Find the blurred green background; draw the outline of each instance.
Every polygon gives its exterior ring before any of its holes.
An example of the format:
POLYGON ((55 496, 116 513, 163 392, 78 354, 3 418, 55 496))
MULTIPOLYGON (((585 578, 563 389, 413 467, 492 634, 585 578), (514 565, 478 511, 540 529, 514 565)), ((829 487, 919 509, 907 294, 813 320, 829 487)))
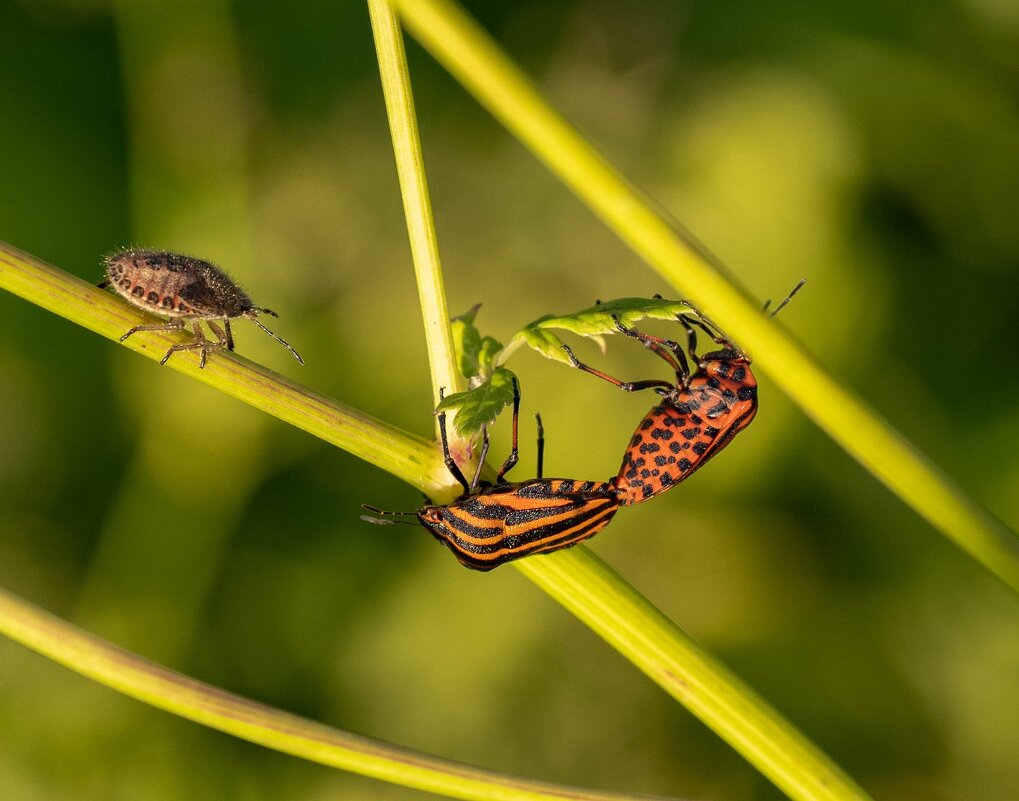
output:
MULTIPOLYGON (((229 690, 348 729, 511 773, 588 786, 706 799, 780 799, 781 794, 708 730, 511 568, 484 575, 466 571, 423 530, 361 524, 359 503, 413 510, 421 497, 383 472, 5 293, 0 300, 0 584, 123 646, 229 690)), ((780 321, 980 501, 1014 527, 1019 521, 1019 91, 1019 6, 1009 0, 840 4, 646 1, 473 3, 467 5, 568 116, 715 253, 757 298, 780 298, 804 275, 811 281, 780 321)), ((428 375, 401 207, 366 10, 362 3, 106 4, 97 0, 0 1, 0 238, 93 282, 105 252, 130 244, 185 251, 220 263, 281 318, 271 326, 303 353, 305 368, 251 325, 237 324, 238 350, 343 401, 424 436, 432 431, 428 375)), ((1005 799, 1019 794, 1019 600, 854 464, 765 381, 757 422, 710 466, 660 500, 625 511, 590 546, 743 677, 879 799, 1005 799)), ((411 71, 452 311, 481 302, 480 327, 502 340, 542 313, 575 311, 602 297, 676 295, 618 242, 412 42, 411 71)), ((0 799, 412 799, 426 796, 268 752, 127 700, 6 641, 0 641, 0 799)), ((540 409, 547 429, 547 474, 602 479, 614 473, 630 432, 652 403, 521 351, 510 363, 524 386, 521 479, 534 472, 531 414, 540 409)), ((613 339, 601 367, 629 379, 661 374, 655 357, 613 339)), ((508 447, 504 422, 495 434, 494 463, 508 447)), ((580 358, 600 359, 590 343, 579 344, 580 358)))

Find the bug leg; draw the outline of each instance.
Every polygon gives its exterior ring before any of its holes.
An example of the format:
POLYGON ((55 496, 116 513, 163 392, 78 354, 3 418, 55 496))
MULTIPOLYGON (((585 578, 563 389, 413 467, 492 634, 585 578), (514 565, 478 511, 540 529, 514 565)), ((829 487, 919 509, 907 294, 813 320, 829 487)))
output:
POLYGON ((633 392, 656 387, 660 387, 668 390, 675 389, 671 383, 659 380, 644 380, 632 382, 624 382, 579 361, 568 345, 563 344, 563 348, 567 354, 573 366, 607 381, 622 390, 628 392, 633 392))
MULTIPOLYGON (((201 352, 199 369, 204 369, 206 362, 208 352, 213 348, 213 344, 206 339, 200 327, 199 321, 195 320, 192 324, 193 331, 201 352)), ((215 347, 222 346, 222 337, 215 347)))
POLYGON ((711 338, 714 343, 722 346, 727 349, 736 350, 732 342, 723 336, 718 326, 711 321, 695 307, 689 306, 696 316, 692 317, 687 314, 677 314, 676 317, 687 330, 689 341, 693 343, 690 345, 691 357, 696 363, 697 357, 692 353, 696 348, 696 338, 692 333, 691 325, 695 325, 711 338))
POLYGON ((135 333, 149 331, 178 331, 182 329, 184 324, 183 319, 177 318, 175 321, 161 324, 143 325, 136 326, 132 328, 119 338, 118 342, 122 342, 135 333))
POLYGON ((489 449, 490 444, 487 426, 482 429, 483 442, 480 450, 478 463, 470 485, 470 492, 475 492, 479 486, 481 473, 482 472, 489 449))
POLYGON ((690 358, 694 364, 699 364, 699 358, 696 353, 697 349, 697 335, 688 318, 682 315, 677 315, 677 319, 684 328, 687 335, 687 347, 690 358))
POLYGON ((202 342, 184 343, 174 345, 169 348, 159 362, 160 365, 164 365, 173 353, 192 350, 201 350, 200 368, 204 368, 209 344, 208 342, 203 340, 202 342))
POLYGON ((160 365, 165 364, 172 354, 176 352, 192 350, 200 350, 200 361, 199 365, 200 369, 204 369, 206 362, 208 353, 223 346, 223 341, 212 342, 207 339, 202 331, 198 320, 192 321, 192 328, 195 338, 193 342, 177 344, 171 346, 160 361, 160 365))
POLYGON ((613 318, 619 331, 630 337, 635 338, 646 347, 669 364, 674 370, 678 384, 683 387, 688 383, 690 371, 688 362, 681 346, 675 341, 651 335, 623 325, 614 314, 613 318))
POLYGON ((206 321, 210 328, 229 351, 234 351, 234 344, 229 319, 224 319, 224 325, 225 331, 218 326, 215 321, 211 320, 206 321))
MULTIPOLYGON (((688 345, 690 357, 701 369, 705 368, 706 359, 696 355, 697 343, 696 333, 693 326, 698 327, 708 335, 716 345, 720 345, 727 354, 725 358, 739 358, 749 360, 746 354, 714 328, 714 324, 707 320, 707 318, 691 320, 687 315, 677 315, 677 320, 686 328, 688 339, 688 345)), ((707 361, 716 361, 719 354, 708 354, 707 361)))
MULTIPOLYGON (((455 480, 463 486, 464 490, 464 496, 470 494, 471 488, 466 479, 463 473, 451 455, 449 450, 446 425, 446 413, 443 411, 438 414, 441 442, 444 461, 446 467, 455 480)), ((444 391, 440 388, 440 401, 442 398, 444 391)))
MULTIPOLYGON (((167 332, 182 331, 184 324, 183 319, 179 318, 167 323, 135 326, 118 339, 121 343, 133 334, 139 332, 167 332)), ((205 338, 198 332, 201 342, 172 345, 158 364, 163 365, 175 351, 188 350, 205 346, 205 338)), ((204 365, 204 349, 203 351, 202 367, 204 365)))
POLYGON ((518 382, 515 376, 512 380, 513 392, 512 435, 512 444, 510 453, 501 467, 497 475, 496 484, 503 483, 503 479, 505 475, 518 461, 518 420, 520 401, 520 395, 518 382))
POLYGON ((540 414, 535 414, 537 429, 537 467, 536 478, 543 478, 543 457, 545 440, 544 439, 544 430, 540 414))

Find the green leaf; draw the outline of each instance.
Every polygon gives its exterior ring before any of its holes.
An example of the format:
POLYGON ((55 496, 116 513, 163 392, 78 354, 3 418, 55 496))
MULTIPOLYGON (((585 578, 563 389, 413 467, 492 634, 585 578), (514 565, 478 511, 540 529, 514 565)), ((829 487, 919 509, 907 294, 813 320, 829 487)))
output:
POLYGON ((451 323, 454 345, 457 355, 460 370, 464 378, 486 380, 493 367, 494 358, 503 348, 501 343, 489 336, 482 336, 474 323, 475 318, 481 304, 477 304, 462 315, 452 318, 451 323))
POLYGON ((441 401, 436 408, 437 412, 456 411, 454 426, 461 436, 470 437, 492 423, 505 406, 512 403, 514 374, 506 368, 498 367, 491 372, 490 376, 475 388, 448 396, 441 401))
POLYGON ((617 322, 629 328, 644 318, 674 320, 679 313, 699 317, 698 313, 686 300, 672 301, 660 298, 622 298, 601 303, 573 314, 558 316, 545 316, 529 324, 514 335, 505 351, 506 357, 521 344, 526 344, 547 358, 570 364, 570 360, 563 348, 563 340, 551 329, 560 329, 582 336, 596 339, 604 351, 603 335, 618 333, 617 322))
POLYGON ((555 334, 550 331, 535 327, 526 327, 513 336, 507 349, 508 352, 514 351, 521 344, 525 344, 537 351, 546 358, 562 361, 567 364, 572 364, 564 351, 562 340, 555 334))
POLYGON ((478 353, 478 375, 488 375, 495 368, 495 360, 504 349, 502 343, 491 337, 485 336, 482 340, 478 353))
POLYGON ((672 301, 661 298, 623 298, 600 303, 576 313, 560 316, 544 317, 530 325, 541 329, 558 328, 584 336, 599 334, 615 333, 617 329, 616 320, 628 327, 645 318, 668 320, 675 319, 676 315, 687 314, 698 316, 697 311, 685 300, 672 301))
POLYGON ((478 367, 477 355, 481 345, 481 334, 473 323, 481 304, 477 304, 463 314, 452 318, 450 322, 454 345, 460 372, 464 377, 469 378, 477 373, 478 367))

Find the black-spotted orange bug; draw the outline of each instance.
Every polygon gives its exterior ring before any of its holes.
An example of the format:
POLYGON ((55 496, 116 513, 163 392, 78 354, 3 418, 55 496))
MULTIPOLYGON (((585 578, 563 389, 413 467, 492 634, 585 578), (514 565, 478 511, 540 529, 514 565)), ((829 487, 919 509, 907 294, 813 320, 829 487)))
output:
POLYGON ((121 342, 138 331, 172 331, 184 329, 185 321, 191 320, 194 342, 171 346, 160 361, 162 366, 175 351, 200 350, 200 368, 204 368, 208 352, 224 347, 232 351, 234 347, 230 319, 243 318, 248 319, 288 349, 303 366, 304 361, 292 346, 258 321, 258 314, 277 316, 272 310, 256 307, 248 295, 220 268, 203 260, 170 252, 140 249, 124 249, 103 258, 107 277, 98 287, 112 287, 117 293, 136 306, 172 318, 168 323, 135 326, 119 338, 121 342), (218 337, 216 342, 206 339, 199 325, 203 320, 218 337), (222 329, 215 321, 223 321, 222 329))
MULTIPOLYGON (((580 362, 567 345, 563 346, 574 366, 599 377, 628 392, 652 388, 664 398, 642 420, 631 438, 618 473, 610 482, 618 489, 620 505, 633 505, 660 494, 688 477, 729 444, 734 437, 752 422, 758 410, 757 381, 751 369, 749 356, 738 349, 700 315, 696 318, 677 315, 687 334, 686 354, 677 342, 627 328, 617 321, 617 329, 641 343, 668 363, 675 371, 675 384, 658 380, 623 382, 580 362), (698 356, 694 325, 701 329, 723 349, 698 356), (690 362, 697 367, 691 373, 690 362)), ((776 314, 802 286, 801 281, 771 315, 776 314)))
MULTIPOLYGON (((593 536, 605 527, 620 507, 616 489, 611 483, 542 477, 541 457, 543 438, 539 421, 539 458, 536 478, 518 483, 507 483, 502 479, 517 460, 517 421, 520 397, 517 383, 514 378, 513 437, 511 453, 500 469, 494 486, 480 481, 480 468, 488 449, 488 434, 484 432, 479 468, 470 483, 449 452, 444 413, 439 413, 440 433, 444 459, 449 472, 464 490, 460 497, 448 505, 428 505, 415 512, 386 512, 370 505, 362 507, 377 514, 392 515, 415 515, 433 536, 448 547, 463 566, 480 571, 487 571, 513 560, 534 554, 550 552, 567 548, 593 536)), ((376 523, 393 522, 365 516, 366 521, 376 523)))

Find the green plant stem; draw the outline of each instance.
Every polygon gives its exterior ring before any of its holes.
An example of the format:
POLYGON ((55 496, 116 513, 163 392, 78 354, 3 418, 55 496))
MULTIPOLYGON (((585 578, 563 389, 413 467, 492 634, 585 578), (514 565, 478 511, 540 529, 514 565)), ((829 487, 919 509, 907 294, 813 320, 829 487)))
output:
POLYGON ((834 801, 865 800, 869 796, 808 740, 711 655, 588 549, 580 547, 514 563, 518 569, 587 625, 718 734, 792 798, 834 801))
POLYGON ((85 676, 153 706, 254 743, 315 762, 401 785, 461 799, 520 801, 546 801, 566 799, 598 801, 637 801, 634 796, 590 791, 517 778, 442 759, 349 733, 262 705, 182 675, 86 633, 0 589, 0 632, 85 676))
POLYGON ((450 326, 436 236, 401 29, 388 0, 369 0, 368 4, 408 230, 425 330, 435 405, 439 402, 441 391, 450 394, 463 390, 463 381, 458 369, 450 326))
MULTIPOLYGON (((267 369, 221 349, 208 359, 205 369, 199 369, 197 355, 177 353, 163 366, 186 374, 343 449, 387 471, 429 494, 448 491, 443 462, 433 443, 315 393, 267 369)), ((132 326, 160 321, 113 295, 20 251, 0 241, 0 287, 116 342, 132 326)), ((146 332, 131 336, 123 345, 157 362, 171 345, 191 339, 188 333, 146 332)))
POLYGON ((790 336, 760 313, 758 305, 748 300, 700 247, 668 221, 575 130, 543 100, 526 77, 475 22, 450 0, 393 0, 411 33, 501 122, 528 147, 611 228, 669 282, 693 300, 755 357, 755 363, 840 445, 919 514, 1011 587, 1019 592, 1019 538, 970 498, 857 396, 833 380, 790 336))

